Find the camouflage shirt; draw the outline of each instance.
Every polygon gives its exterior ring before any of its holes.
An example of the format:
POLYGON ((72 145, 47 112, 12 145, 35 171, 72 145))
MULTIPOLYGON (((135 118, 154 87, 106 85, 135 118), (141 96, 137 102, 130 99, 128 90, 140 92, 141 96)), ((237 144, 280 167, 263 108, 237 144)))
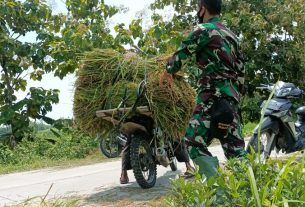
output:
POLYGON ((166 67, 167 72, 171 73, 175 73, 180 70, 183 64, 183 61, 194 55, 196 56, 197 67, 196 76, 197 87, 198 93, 203 92, 218 96, 229 96, 239 101, 240 97, 239 92, 244 83, 244 70, 243 59, 239 49, 239 41, 235 34, 231 32, 228 28, 221 23, 217 17, 211 19, 206 23, 197 25, 189 35, 186 41, 183 41, 181 46, 169 61, 166 67))

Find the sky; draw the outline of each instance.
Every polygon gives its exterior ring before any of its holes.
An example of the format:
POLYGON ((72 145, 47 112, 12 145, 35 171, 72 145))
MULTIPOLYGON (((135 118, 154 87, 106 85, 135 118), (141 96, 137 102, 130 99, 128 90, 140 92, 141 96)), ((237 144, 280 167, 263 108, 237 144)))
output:
MULTIPOLYGON (((74 83, 76 79, 75 75, 73 74, 68 75, 62 80, 56 77, 52 73, 44 75, 41 81, 34 81, 27 78, 28 82, 27 90, 24 92, 20 92, 16 93, 17 99, 19 100, 24 98, 28 92, 30 87, 42 87, 46 89, 60 89, 59 103, 53 106, 53 110, 47 116, 55 119, 64 118, 73 118, 73 103, 74 83)), ((147 9, 148 5, 155 0, 105 0, 106 4, 119 6, 122 5, 128 8, 128 12, 123 14, 118 14, 111 18, 109 23, 110 28, 119 23, 124 23, 127 25, 135 18, 138 13, 146 9, 147 9)), ((52 4, 52 8, 55 13, 65 13, 66 11, 63 0, 49 0, 52 4)), ((31 42, 35 41, 35 33, 31 33, 26 35, 21 41, 31 42)), ((111 32, 114 33, 114 31, 111 32)))

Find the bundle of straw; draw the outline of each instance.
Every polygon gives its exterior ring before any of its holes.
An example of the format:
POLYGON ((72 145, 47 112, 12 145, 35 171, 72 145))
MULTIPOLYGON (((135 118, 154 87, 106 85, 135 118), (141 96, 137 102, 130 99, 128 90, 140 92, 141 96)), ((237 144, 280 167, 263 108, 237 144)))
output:
POLYGON ((95 116, 95 112, 99 110, 106 109, 116 108, 121 101, 122 97, 126 94, 128 98, 126 108, 134 105, 136 98, 136 90, 139 84, 147 74, 146 98, 140 99, 141 105, 149 105, 155 119, 163 131, 166 137, 178 139, 182 137, 193 110, 195 95, 194 90, 181 78, 175 78, 173 86, 159 87, 159 81, 160 75, 164 70, 164 63, 165 58, 157 58, 145 59, 133 53, 123 55, 111 49, 98 49, 84 54, 82 58, 82 65, 78 72, 78 77, 75 84, 74 105, 74 112, 75 122, 81 130, 93 136, 99 133, 107 133, 114 127, 111 123, 95 116))

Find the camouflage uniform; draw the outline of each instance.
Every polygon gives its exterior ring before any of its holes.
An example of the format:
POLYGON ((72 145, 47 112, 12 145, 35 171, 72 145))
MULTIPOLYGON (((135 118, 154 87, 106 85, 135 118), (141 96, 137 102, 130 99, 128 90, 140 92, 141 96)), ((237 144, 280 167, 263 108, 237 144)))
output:
POLYGON ((244 148, 245 144, 242 135, 242 130, 241 119, 239 111, 240 91, 244 83, 244 69, 242 56, 239 50, 239 45, 238 38, 227 28, 220 22, 219 18, 214 17, 206 23, 197 25, 190 34, 187 40, 182 42, 182 45, 169 61, 166 67, 167 72, 172 74, 177 72, 183 65, 183 61, 195 54, 196 56, 197 68, 193 69, 192 73, 195 74, 197 85, 197 91, 196 106, 186 131, 185 140, 188 150, 190 156, 193 160, 201 156, 212 156, 207 148, 214 137, 209 137, 211 118, 211 108, 216 101, 222 98, 226 99, 233 109, 234 120, 228 127, 227 134, 220 141, 225 154, 227 158, 243 156, 246 154, 244 148))

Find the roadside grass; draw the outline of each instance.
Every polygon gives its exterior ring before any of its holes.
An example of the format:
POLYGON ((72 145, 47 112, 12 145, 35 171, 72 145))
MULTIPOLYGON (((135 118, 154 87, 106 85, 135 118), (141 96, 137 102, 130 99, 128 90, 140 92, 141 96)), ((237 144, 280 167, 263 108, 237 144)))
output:
POLYGON ((78 131, 70 128, 69 130, 62 132, 59 137, 54 135, 50 130, 46 130, 37 133, 25 139, 13 149, 11 149, 7 146, 0 143, 0 174, 24 171, 50 167, 70 167, 101 162, 106 160, 106 157, 102 155, 98 148, 98 141, 81 133, 78 131))
POLYGON ((19 204, 10 206, 10 207, 81 207, 79 206, 86 207, 97 207, 101 206, 122 207, 120 206, 129 207, 160 207, 165 206, 165 197, 163 196, 158 198, 157 198, 146 201, 137 201, 125 199, 121 200, 106 201, 102 202, 103 201, 87 204, 89 203, 84 202, 84 199, 80 197, 74 197, 60 198, 55 200, 53 199, 46 199, 43 197, 37 197, 31 198, 19 204))
POLYGON ((46 195, 45 197, 37 197, 31 198, 19 204, 10 206, 11 207, 79 207, 80 205, 80 199, 78 198, 73 197, 69 198, 59 198, 55 200, 53 199, 45 199, 46 195))
MULTIPOLYGON (((125 199, 123 200, 115 200, 115 199, 112 201, 97 202, 96 204, 91 204, 87 207, 97 207, 101 206, 122 207, 122 206, 127 207, 160 207, 165 206, 165 197, 163 196, 161 197, 146 201, 137 201, 125 199)), ((83 206, 86 207, 86 205, 83 206)))
POLYGON ((99 150, 100 149, 96 149, 96 150, 90 153, 90 154, 83 158, 67 159, 54 160, 47 158, 40 158, 34 159, 30 162, 28 163, 14 164, 0 164, 0 174, 5 174, 25 171, 34 170, 53 167, 60 168, 66 168, 79 166, 93 164, 107 161, 112 160, 117 160, 115 159, 110 159, 105 157, 99 150))

